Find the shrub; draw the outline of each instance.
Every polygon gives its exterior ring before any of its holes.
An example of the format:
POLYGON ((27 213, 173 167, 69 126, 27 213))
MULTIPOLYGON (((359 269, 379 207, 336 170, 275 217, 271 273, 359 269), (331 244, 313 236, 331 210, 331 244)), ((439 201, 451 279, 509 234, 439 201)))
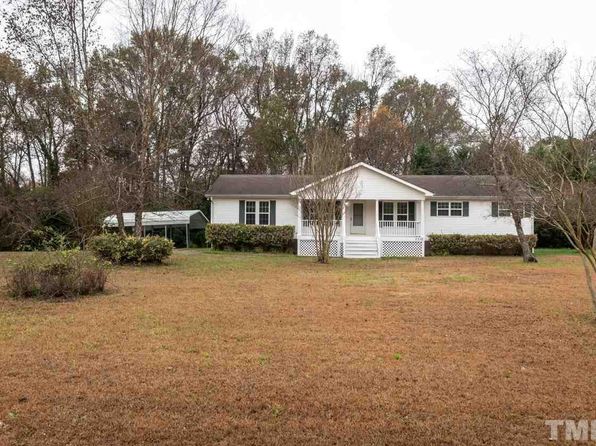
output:
POLYGON ((46 226, 29 231, 23 238, 17 246, 17 250, 22 251, 57 251, 72 249, 74 246, 71 241, 68 240, 66 236, 50 226, 46 226))
MULTIPOLYGON (((521 255, 522 253, 518 238, 514 235, 485 235, 431 234, 429 237, 431 249, 431 255, 499 255, 508 256, 521 255)), ((534 234, 528 236, 530 248, 534 248, 536 245, 537 238, 534 234)))
POLYGON ((173 242, 163 237, 155 236, 142 237, 130 236, 124 236, 109 233, 96 236, 91 238, 87 246, 98 258, 115 263, 159 263, 171 255, 173 250, 173 242))
POLYGON ((294 234, 294 226, 271 226, 251 225, 229 224, 208 224, 206 230, 206 238, 213 248, 219 250, 252 251, 266 251, 291 252, 294 234))
POLYGON ((562 231, 549 225, 542 221, 536 219, 535 225, 535 229, 539 242, 539 248, 571 248, 572 246, 562 231))
POLYGON ((35 254, 16 264, 9 274, 8 285, 11 294, 16 297, 41 297, 54 298, 93 294, 104 290, 108 275, 107 267, 105 263, 78 251, 59 251, 45 254, 35 254))

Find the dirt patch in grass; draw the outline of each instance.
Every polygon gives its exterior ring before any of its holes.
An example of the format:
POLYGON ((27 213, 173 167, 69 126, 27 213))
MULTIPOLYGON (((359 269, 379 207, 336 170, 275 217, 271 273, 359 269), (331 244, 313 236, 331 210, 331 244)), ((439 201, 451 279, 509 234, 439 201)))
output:
POLYGON ((163 267, 124 267, 114 270, 107 295, 58 303, 11 299, 0 293, 0 444, 54 445, 187 444, 547 444, 548 432, 544 419, 595 419, 596 330, 578 256, 549 254, 537 265, 524 265, 514 258, 447 257, 404 260, 337 261, 324 267, 309 260, 286 255, 219 253, 184 249, 163 267))

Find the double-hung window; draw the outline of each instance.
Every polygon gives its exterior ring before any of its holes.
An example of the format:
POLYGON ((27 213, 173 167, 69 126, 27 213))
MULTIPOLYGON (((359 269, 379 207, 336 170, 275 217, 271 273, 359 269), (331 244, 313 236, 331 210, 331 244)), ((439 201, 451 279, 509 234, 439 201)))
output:
POLYGON ((400 202, 384 201, 382 204, 382 210, 381 217, 382 221, 408 221, 408 202, 400 202))
POLYGON ((450 216, 462 216, 463 214, 463 203, 461 202, 450 202, 450 216))
MULTIPOLYGON (((516 206, 521 213, 523 218, 527 218, 532 216, 532 208, 531 203, 525 202, 523 203, 517 203, 516 206)), ((495 216, 502 217, 507 217, 511 216, 511 209, 508 203, 498 202, 497 211, 497 215, 495 216)))
POLYGON ((437 202, 437 216, 463 216, 463 202, 437 202))
POLYGON ((440 216, 449 216, 450 214, 449 209, 450 211, 450 206, 449 202, 438 202, 437 205, 437 215, 440 216))
POLYGON ((396 213, 396 220, 399 221, 408 221, 408 203, 406 202, 397 202, 396 213))
POLYGON ((246 201, 245 208, 245 223, 249 225, 253 225, 256 224, 256 201, 246 201))
POLYGON ((260 201, 259 204, 259 225, 269 225, 269 217, 270 219, 269 211, 270 205, 269 201, 260 201))
POLYGON ((250 225, 270 225, 270 201, 245 201, 245 224, 250 225))
POLYGON ((382 219, 384 221, 393 221, 394 219, 394 202, 383 202, 383 206, 382 219))
POLYGON ((496 214, 500 217, 506 217, 511 216, 511 211, 508 206, 501 202, 499 202, 498 205, 498 214, 496 214))

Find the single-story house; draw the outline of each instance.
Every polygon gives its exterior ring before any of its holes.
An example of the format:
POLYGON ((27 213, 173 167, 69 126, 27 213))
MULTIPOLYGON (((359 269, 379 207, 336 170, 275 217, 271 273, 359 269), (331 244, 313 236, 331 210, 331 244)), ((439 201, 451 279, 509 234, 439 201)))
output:
MULTIPOLYGON (((498 202, 494 177, 486 175, 403 175, 395 176, 364 163, 358 163, 343 171, 356 170, 356 181, 353 194, 342 203, 338 226, 331 250, 333 256, 370 258, 392 256, 425 256, 425 242, 430 234, 517 234, 509 211, 498 202)), ((210 222, 264 225, 294 225, 297 242, 297 253, 304 256, 315 255, 315 247, 311 221, 305 213, 295 179, 286 175, 220 175, 206 194, 211 201, 210 222)), ((525 234, 534 234, 533 215, 528 215, 522 221, 525 234)))
MULTIPOLYGON (((204 230, 209 220, 201 210, 179 210, 175 211, 165 211, 143 212, 142 217, 143 235, 157 235, 162 236, 174 241, 176 247, 190 247, 192 241, 195 240, 197 231, 204 230)), ((126 211, 123 215, 124 225, 127 230, 131 232, 135 225, 135 213, 126 211)), ((104 226, 111 228, 118 228, 117 215, 110 215, 104 219, 104 226)))

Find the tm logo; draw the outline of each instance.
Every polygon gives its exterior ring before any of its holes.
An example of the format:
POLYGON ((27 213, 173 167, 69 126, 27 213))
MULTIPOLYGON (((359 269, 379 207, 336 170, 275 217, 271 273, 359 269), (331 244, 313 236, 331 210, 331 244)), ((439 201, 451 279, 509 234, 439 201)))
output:
POLYGON ((559 428, 564 427, 565 440, 572 441, 586 441, 591 440, 596 441, 596 420, 577 420, 579 421, 571 420, 545 420, 545 425, 550 428, 550 434, 549 439, 554 441, 559 440, 559 428))

